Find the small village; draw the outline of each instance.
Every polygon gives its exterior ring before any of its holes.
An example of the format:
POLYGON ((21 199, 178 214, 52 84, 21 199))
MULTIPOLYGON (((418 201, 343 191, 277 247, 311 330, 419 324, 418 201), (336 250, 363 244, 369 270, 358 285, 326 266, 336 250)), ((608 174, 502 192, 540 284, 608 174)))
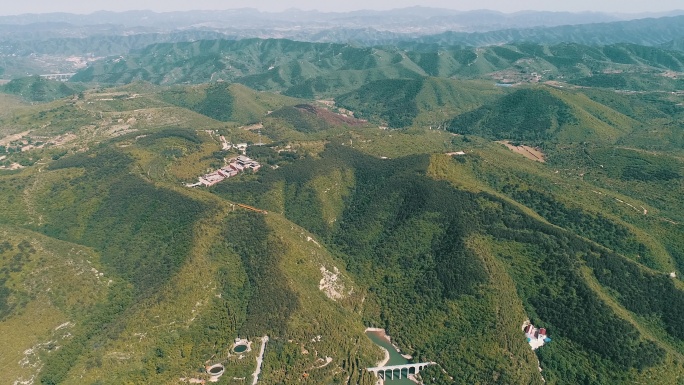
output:
POLYGON ((528 342, 533 350, 535 350, 547 343, 551 342, 551 339, 547 336, 547 332, 545 328, 537 328, 528 320, 522 324, 522 329, 525 334, 527 342, 528 342))

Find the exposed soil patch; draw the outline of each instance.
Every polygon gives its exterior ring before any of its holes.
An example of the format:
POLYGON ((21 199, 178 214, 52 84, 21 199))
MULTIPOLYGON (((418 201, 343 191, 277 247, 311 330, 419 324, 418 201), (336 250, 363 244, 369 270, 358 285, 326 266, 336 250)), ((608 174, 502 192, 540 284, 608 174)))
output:
POLYGON ((358 119, 348 116, 336 113, 333 112, 325 108, 316 107, 312 105, 306 104, 301 104, 295 106, 298 110, 312 114, 324 120, 331 125, 340 125, 359 126, 368 122, 366 120, 358 119))
POLYGON ((11 143, 11 142, 19 140, 30 133, 30 131, 25 131, 20 133, 9 135, 3 138, 0 138, 0 145, 5 146, 11 143))
POLYGON ((497 143, 501 143, 511 150, 524 156, 529 159, 541 162, 545 162, 545 155, 541 152, 539 148, 535 148, 523 145, 516 146, 512 144, 508 141, 500 141, 497 143))
POLYGON ((340 272, 338 268, 334 267, 332 272, 328 270, 323 266, 321 266, 320 270, 323 276, 319 284, 319 289, 325 293, 327 297, 334 301, 345 298, 347 294, 345 294, 345 287, 340 277, 340 272))

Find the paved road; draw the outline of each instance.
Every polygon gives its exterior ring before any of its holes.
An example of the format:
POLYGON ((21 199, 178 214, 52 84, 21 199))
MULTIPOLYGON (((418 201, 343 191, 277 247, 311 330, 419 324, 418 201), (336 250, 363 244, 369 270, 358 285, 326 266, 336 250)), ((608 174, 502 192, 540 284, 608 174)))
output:
POLYGON ((256 385, 258 381, 258 377, 261 371, 261 367, 263 362, 263 358, 265 351, 266 344, 270 338, 266 335, 262 337, 261 350, 259 355, 257 358, 257 364, 255 372, 253 374, 253 380, 252 385, 256 385))

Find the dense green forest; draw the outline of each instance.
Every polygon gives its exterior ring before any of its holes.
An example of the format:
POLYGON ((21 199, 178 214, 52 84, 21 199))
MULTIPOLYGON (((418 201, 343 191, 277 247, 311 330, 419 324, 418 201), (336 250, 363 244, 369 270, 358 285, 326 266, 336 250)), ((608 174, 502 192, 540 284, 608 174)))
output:
POLYGON ((0 89, 2 92, 19 96, 27 100, 37 102, 45 102, 70 96, 76 96, 86 88, 78 84, 67 84, 63 82, 45 79, 37 76, 15 79, 1 86, 0 89))
POLYGON ((554 138, 554 133, 561 130, 563 126, 577 123, 577 119, 573 116, 568 105, 545 90, 533 89, 521 89, 503 97, 497 101, 495 106, 485 106, 473 111, 459 115, 450 122, 448 129, 453 132, 460 134, 475 134, 495 139, 510 139, 534 143, 554 138))
MULTIPOLYGON (((567 228, 572 232, 557 229, 528 216, 506 202, 492 196, 455 190, 444 183, 425 178, 426 157, 408 157, 389 162, 368 157, 344 147, 332 146, 320 155, 322 159, 309 161, 294 169, 262 174, 259 182, 266 185, 258 189, 251 188, 252 197, 247 197, 239 182, 222 184, 216 191, 226 197, 238 196, 252 202, 266 204, 265 197, 274 188, 285 190, 284 212, 292 220, 327 238, 359 282, 369 282, 369 296, 366 308, 366 323, 386 327, 401 347, 417 354, 418 359, 443 362, 456 353, 461 359, 444 366, 448 373, 464 383, 492 381, 487 370, 472 372, 473 357, 466 353, 476 342, 480 350, 494 352, 497 345, 487 335, 487 318, 496 323, 488 293, 489 276, 481 258, 466 245, 475 234, 492 237, 494 244, 507 244, 525 248, 524 257, 502 254, 499 262, 509 267, 527 312, 553 330, 559 346, 541 356, 546 378, 558 381, 611 383, 626 380, 625 371, 631 368, 641 371, 664 364, 665 351, 616 314, 586 283, 581 265, 602 255, 613 255, 577 236, 574 232, 626 255, 641 254, 647 257, 648 252, 626 228, 578 209, 569 209, 541 193, 530 191, 507 191, 516 199, 532 208, 550 221, 567 228), (321 221, 322 202, 313 182, 319 174, 331 174, 335 168, 352 168, 356 187, 345 201, 345 209, 332 229, 321 221), (587 363, 568 370, 566 366, 577 348, 587 353, 587 363), (469 307, 473 314, 461 314, 455 319, 449 308, 473 304, 477 300, 482 306, 469 307), (459 335, 469 335, 473 341, 456 342, 459 335)), ((505 383, 522 381, 515 372, 494 362, 505 383)), ((682 299, 684 292, 671 285, 658 294, 664 299, 672 296, 682 299)), ((588 266, 619 276, 624 274, 609 265, 596 265, 592 261, 588 266)), ((520 327, 498 331, 514 338, 520 327)), ((603 275, 597 275, 599 282, 605 283, 603 275)), ((638 301, 649 302, 645 296, 638 301)))

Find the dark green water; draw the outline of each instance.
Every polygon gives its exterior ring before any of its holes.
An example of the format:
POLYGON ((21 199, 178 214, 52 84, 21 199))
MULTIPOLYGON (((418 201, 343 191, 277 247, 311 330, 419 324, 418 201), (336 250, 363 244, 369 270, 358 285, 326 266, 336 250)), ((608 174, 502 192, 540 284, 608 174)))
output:
POLYGON ((233 348, 234 352, 239 353, 245 352, 247 349, 247 345, 238 345, 233 348))
MULTIPOLYGON (((388 339, 384 338, 383 332, 368 331, 366 334, 375 344, 389 351, 390 361, 384 365, 400 365, 410 363, 410 361, 403 357, 394 347, 388 339)), ((385 380, 385 384, 398 385, 416 385, 415 383, 405 378, 389 380, 389 378, 385 380)), ((401 377, 405 377, 405 373, 401 377)))

